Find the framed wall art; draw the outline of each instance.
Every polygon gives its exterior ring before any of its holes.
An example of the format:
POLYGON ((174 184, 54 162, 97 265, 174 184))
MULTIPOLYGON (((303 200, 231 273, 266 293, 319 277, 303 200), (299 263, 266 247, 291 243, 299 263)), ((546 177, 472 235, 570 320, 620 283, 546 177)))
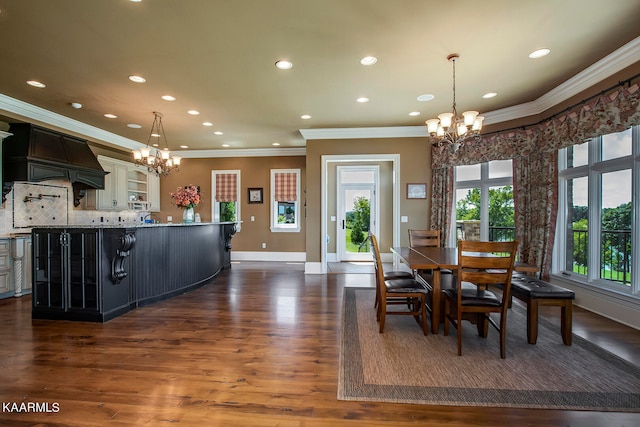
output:
POLYGON ((407 199, 426 199, 427 183, 407 183, 407 199))
POLYGON ((248 188, 248 203, 263 203, 263 188, 248 188))

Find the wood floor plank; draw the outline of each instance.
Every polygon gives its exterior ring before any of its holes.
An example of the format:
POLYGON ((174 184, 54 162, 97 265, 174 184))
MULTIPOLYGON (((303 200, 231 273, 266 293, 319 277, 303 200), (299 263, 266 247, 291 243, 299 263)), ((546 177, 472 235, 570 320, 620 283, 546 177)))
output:
MULTIPOLYGON (((62 321, 31 320, 31 300, 29 296, 0 300, 0 401, 5 402, 56 402, 61 410, 55 413, 22 413, 0 412, 0 425, 139 426, 183 425, 332 427, 341 426, 588 426, 640 426, 640 414, 488 408, 452 407, 382 403, 337 401, 337 392, 342 298, 344 286, 373 286, 373 274, 304 275, 303 266, 280 263, 238 263, 207 285, 188 293, 135 310, 104 324, 62 321)), ((640 366, 640 332, 576 308, 574 312, 574 331, 640 366)), ((559 311, 550 307, 541 313, 559 325, 559 311)))

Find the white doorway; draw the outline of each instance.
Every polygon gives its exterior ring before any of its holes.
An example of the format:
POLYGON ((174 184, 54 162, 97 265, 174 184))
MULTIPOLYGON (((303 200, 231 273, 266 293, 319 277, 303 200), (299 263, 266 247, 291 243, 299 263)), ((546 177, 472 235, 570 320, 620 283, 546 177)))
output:
POLYGON ((337 166, 337 209, 338 217, 336 222, 337 250, 337 261, 370 261, 371 259, 367 234, 369 230, 378 236, 379 198, 377 197, 379 190, 379 166, 337 166))

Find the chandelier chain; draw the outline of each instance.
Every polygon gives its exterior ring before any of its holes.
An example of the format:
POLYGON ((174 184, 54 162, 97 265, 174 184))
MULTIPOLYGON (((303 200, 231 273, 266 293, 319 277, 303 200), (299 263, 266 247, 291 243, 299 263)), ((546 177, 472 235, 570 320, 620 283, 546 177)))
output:
POLYGON ((456 100, 456 61, 460 56, 456 54, 451 54, 447 58, 452 64, 452 85, 453 99, 451 113, 443 113, 439 115, 437 119, 430 119, 425 122, 432 144, 438 147, 448 145, 452 152, 456 152, 463 144, 472 140, 478 143, 482 138, 480 134, 484 117, 478 115, 478 111, 465 111, 461 117, 458 117, 456 100))

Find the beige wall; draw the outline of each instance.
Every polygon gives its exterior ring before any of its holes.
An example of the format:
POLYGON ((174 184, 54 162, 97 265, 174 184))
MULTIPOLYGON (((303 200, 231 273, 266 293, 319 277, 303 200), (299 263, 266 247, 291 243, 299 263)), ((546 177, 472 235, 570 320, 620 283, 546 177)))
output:
MULTIPOLYGON (((401 191, 400 202, 400 215, 408 216, 409 222, 401 223, 400 234, 402 245, 408 245, 408 228, 429 228, 431 169, 431 150, 426 138, 385 138, 383 139, 331 140, 311 140, 307 142, 306 168, 308 185, 307 190, 306 253, 308 262, 321 262, 321 162, 322 155, 398 154, 400 157, 400 187, 401 191), (427 183, 427 198, 418 200, 406 200, 406 183, 427 183)), ((379 243, 381 247, 388 247, 392 244, 391 236, 381 236, 385 239, 379 243)), ((384 228, 391 227, 391 214, 384 228)), ((381 192, 385 193, 391 191, 385 187, 381 187, 381 192)), ((391 197, 382 193, 380 197, 391 197)), ((327 216, 331 216, 332 212, 327 212, 327 216)))
POLYGON ((163 223, 170 214, 175 221, 181 221, 182 210, 172 205, 172 200, 169 194, 179 186, 192 185, 200 186, 203 199, 195 209, 195 213, 200 213, 203 222, 212 221, 212 185, 211 181, 212 170, 241 170, 241 218, 243 222, 240 231, 234 237, 232 243, 234 251, 297 252, 305 252, 305 233, 304 202, 306 183, 305 160, 303 156, 281 157, 245 157, 194 159, 183 159, 180 171, 160 179, 161 211, 158 215, 163 223), (297 233, 271 233, 270 228, 270 169, 300 169, 301 203, 301 231, 297 233), (264 204, 247 204, 247 188, 263 188, 264 204), (265 250, 260 247, 263 241, 267 246, 265 250), (250 221, 251 216, 255 216, 255 222, 250 221))

